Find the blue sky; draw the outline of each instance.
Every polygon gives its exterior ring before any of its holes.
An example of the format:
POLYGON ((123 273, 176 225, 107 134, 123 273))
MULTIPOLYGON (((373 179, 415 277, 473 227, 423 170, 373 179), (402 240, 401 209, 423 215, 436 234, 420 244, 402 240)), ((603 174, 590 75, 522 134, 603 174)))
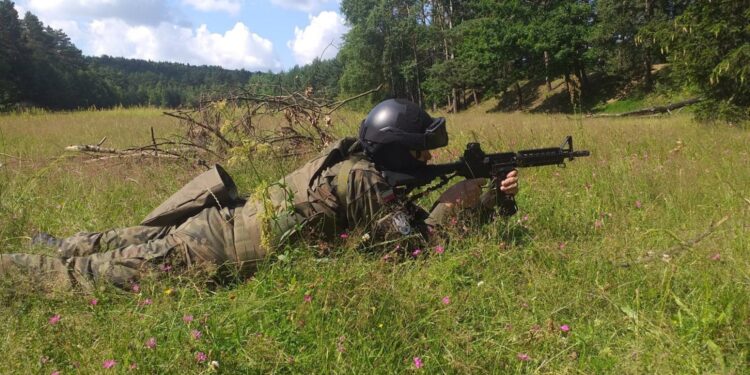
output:
POLYGON ((168 61, 204 65, 217 65, 232 69, 242 68, 253 71, 280 71, 308 63, 316 57, 329 58, 335 56, 341 43, 341 37, 349 29, 339 11, 339 0, 15 0, 21 18, 26 11, 30 11, 46 24, 64 31, 85 55, 97 56, 102 54, 159 61, 168 61))

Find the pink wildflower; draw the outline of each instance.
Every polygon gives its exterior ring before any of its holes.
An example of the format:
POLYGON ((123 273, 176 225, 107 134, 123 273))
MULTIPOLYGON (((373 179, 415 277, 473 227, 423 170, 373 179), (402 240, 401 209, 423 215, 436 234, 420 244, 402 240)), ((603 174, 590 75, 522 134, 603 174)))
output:
POLYGON ((525 214, 522 219, 522 221, 528 221, 529 219, 529 215, 527 214, 525 214))
POLYGON ((414 364, 415 368, 419 369, 423 367, 423 362, 421 358, 419 357, 413 357, 414 364))
POLYGON ((642 208, 642 202, 640 200, 636 200, 635 203, 635 207, 638 209, 642 208))
POLYGON ((601 228, 603 225, 603 221, 598 219, 596 221, 595 219, 594 227, 597 229, 601 228))
POLYGON ((192 322, 193 320, 193 316, 191 315, 184 315, 182 319, 184 323, 188 324, 192 322))
POLYGON ((559 250, 564 250, 565 246, 566 248, 566 243, 564 242, 560 242, 558 245, 559 250))
POLYGON ((156 346, 156 340, 153 336, 146 341, 145 346, 149 349, 154 349, 156 346))
POLYGON ((418 248, 414 250, 411 255, 416 258, 417 257, 421 254, 422 250, 418 248))
POLYGON ((161 271, 166 272, 167 272, 171 271, 172 267, 172 265, 171 264, 163 263, 165 264, 161 264, 160 267, 161 271))
POLYGON ((140 291, 140 285, 136 283, 133 283, 131 287, 131 290, 135 293, 139 293, 140 291))
POLYGON ((347 233, 341 233, 339 237, 342 239, 346 239, 349 238, 349 234, 347 233))
POLYGON ((208 357, 207 356, 204 352, 198 352, 195 354, 195 358, 197 362, 201 363, 206 361, 208 357))
POLYGON ((721 260, 721 255, 720 253, 716 253, 714 254, 709 258, 712 260, 717 261, 721 260))
POLYGON ((531 358, 528 354, 524 353, 520 353, 517 355, 517 359, 521 361, 527 361, 531 360, 531 358))
POLYGON ((312 296, 309 294, 305 294, 303 298, 304 302, 308 303, 312 302, 312 296))
POLYGON ((98 305, 98 299, 94 298, 90 300, 89 303, 91 306, 95 306, 98 305))
POLYGON ((49 375, 60 375, 60 371, 56 370, 54 371, 49 375))
POLYGON ((198 340, 202 337, 202 333, 198 330, 192 330, 191 333, 192 338, 196 340, 198 340))
POLYGON ((438 245, 438 246, 435 247, 435 253, 438 254, 443 254, 445 250, 443 246, 438 245))
POLYGON ((450 297, 448 296, 444 296, 442 299, 442 303, 446 305, 450 304, 451 300, 450 302, 450 297))
POLYGON ((565 324, 561 326, 560 325, 560 330, 565 333, 569 332, 570 330, 570 329, 569 325, 565 324))
POLYGON ((142 306, 145 306, 152 305, 153 301, 149 298, 147 298, 140 302, 141 307, 142 306))
POLYGON ((115 366, 117 362, 113 359, 108 359, 103 362, 103 368, 108 369, 109 369, 115 366))
POLYGON ((129 370, 136 370, 138 367, 136 363, 131 363, 129 366, 129 370))
POLYGON ((61 316, 58 314, 56 314, 51 317, 50 317, 48 322, 49 322, 50 325, 54 325, 57 324, 61 320, 61 316))

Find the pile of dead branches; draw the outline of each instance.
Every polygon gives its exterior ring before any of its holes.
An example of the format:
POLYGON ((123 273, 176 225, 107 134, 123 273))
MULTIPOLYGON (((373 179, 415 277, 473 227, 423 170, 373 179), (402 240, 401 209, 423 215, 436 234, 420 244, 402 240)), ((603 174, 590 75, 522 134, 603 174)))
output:
POLYGON ((379 90, 380 87, 347 99, 335 101, 315 96, 311 87, 301 92, 291 92, 278 95, 267 94, 268 87, 252 86, 241 90, 234 94, 221 98, 202 101, 199 105, 191 109, 165 112, 166 115, 177 118, 185 131, 181 144, 189 145, 198 150, 209 153, 219 159, 233 161, 249 158, 259 153, 273 152, 274 157, 294 157, 320 149, 335 139, 332 133, 332 114, 346 103, 379 90))
POLYGON ((163 112, 168 116, 178 119, 182 133, 165 138, 157 138, 151 130, 151 144, 123 150, 110 149, 101 147, 102 142, 96 145, 73 145, 65 149, 92 154, 109 154, 94 160, 128 156, 152 156, 176 158, 193 161, 203 165, 209 162, 225 162, 229 164, 251 159, 258 155, 271 153, 274 158, 296 157, 319 150, 335 139, 332 131, 333 113, 349 102, 378 91, 380 87, 343 100, 332 100, 316 96, 311 86, 303 91, 287 92, 280 88, 270 88, 266 86, 250 86, 229 94, 207 96, 192 108, 163 112))

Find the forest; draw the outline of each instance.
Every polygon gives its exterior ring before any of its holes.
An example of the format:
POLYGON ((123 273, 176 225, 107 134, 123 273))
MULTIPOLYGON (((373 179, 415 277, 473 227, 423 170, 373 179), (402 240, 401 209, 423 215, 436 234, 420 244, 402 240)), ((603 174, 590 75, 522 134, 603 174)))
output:
POLYGON ((193 66, 179 63, 157 62, 106 56, 96 57, 83 56, 81 52, 64 32, 44 25, 36 16, 28 11, 20 20, 12 1, 2 0, 0 6, 0 110, 28 107, 40 107, 50 109, 104 108, 116 106, 152 106, 173 108, 196 103, 202 95, 224 91, 247 84, 251 73, 243 70, 229 70, 214 66, 193 66))
POLYGON ((487 98, 510 98, 516 108, 523 109, 526 99, 522 87, 529 84, 545 85, 550 92, 554 82, 562 82, 570 100, 566 110, 590 110, 592 104, 612 97, 612 93, 641 94, 653 92, 701 98, 696 111, 698 118, 743 121, 750 119, 750 25, 750 0, 693 1, 685 0, 341 0, 341 10, 351 28, 342 41, 337 57, 278 73, 225 70, 221 68, 108 57, 85 57, 63 32, 44 25, 30 12, 20 18, 9 0, 0 3, 0 108, 11 109, 21 104, 57 109, 143 105, 176 107, 194 104, 202 94, 245 86, 270 92, 314 88, 316 93, 330 98, 350 96, 383 85, 382 90, 365 105, 389 97, 405 97, 428 108, 442 108, 455 112, 487 98))

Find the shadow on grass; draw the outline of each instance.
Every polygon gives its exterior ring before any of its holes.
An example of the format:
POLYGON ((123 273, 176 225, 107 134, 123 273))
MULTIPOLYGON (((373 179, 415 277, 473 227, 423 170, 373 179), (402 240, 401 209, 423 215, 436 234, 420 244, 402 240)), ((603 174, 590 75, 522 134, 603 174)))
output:
POLYGON ((551 91, 547 86, 544 80, 529 80, 519 86, 523 104, 519 108, 518 101, 518 90, 513 86, 500 96, 497 106, 488 111, 489 113, 522 111, 532 113, 551 113, 572 114, 578 112, 591 112, 598 106, 620 95, 626 89, 626 83, 618 77, 601 74, 591 74, 588 79, 588 83, 582 88, 581 93, 574 98, 575 104, 571 103, 571 97, 564 79, 557 79, 551 83, 551 91))

